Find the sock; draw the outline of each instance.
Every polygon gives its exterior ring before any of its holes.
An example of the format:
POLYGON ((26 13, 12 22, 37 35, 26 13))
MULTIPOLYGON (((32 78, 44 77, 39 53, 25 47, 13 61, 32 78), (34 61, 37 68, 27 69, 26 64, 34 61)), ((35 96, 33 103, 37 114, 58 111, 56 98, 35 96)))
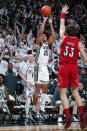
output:
POLYGON ((27 99, 25 106, 25 112, 27 118, 28 116, 29 110, 30 102, 31 104, 31 99, 29 99, 31 98, 27 99))
POLYGON ((35 105, 33 105, 33 108, 32 108, 34 112, 37 112, 37 106, 35 105))
POLYGON ((48 97, 47 94, 42 93, 41 96, 41 104, 44 105, 45 105, 46 102, 48 97))
POLYGON ((44 112, 45 112, 45 107, 42 105, 40 109, 44 112))
POLYGON ((78 108, 79 112, 80 116, 83 111, 83 106, 79 106, 78 108))
POLYGON ((64 114, 65 112, 66 119, 68 119, 70 115, 70 110, 71 109, 67 108, 65 109, 64 110, 64 114))

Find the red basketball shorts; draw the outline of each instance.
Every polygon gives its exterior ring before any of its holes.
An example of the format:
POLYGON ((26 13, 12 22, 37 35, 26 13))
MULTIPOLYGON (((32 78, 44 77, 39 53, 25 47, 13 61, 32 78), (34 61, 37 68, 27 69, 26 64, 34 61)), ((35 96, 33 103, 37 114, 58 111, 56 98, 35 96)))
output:
POLYGON ((59 68, 58 77, 58 81, 57 86, 63 88, 68 88, 69 83, 70 83, 70 87, 75 86, 79 86, 79 79, 78 66, 73 64, 62 64, 64 65, 60 65, 59 68))

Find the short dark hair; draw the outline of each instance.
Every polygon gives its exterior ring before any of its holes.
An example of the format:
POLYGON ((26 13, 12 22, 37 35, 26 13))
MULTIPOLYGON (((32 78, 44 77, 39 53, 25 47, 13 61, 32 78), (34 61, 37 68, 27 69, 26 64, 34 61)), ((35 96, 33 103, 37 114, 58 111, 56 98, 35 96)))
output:
POLYGON ((1 75, 4 81, 4 74, 0 74, 0 77, 1 75))
POLYGON ((66 27, 65 33, 66 32, 68 36, 77 36, 78 32, 78 29, 76 25, 70 24, 66 27))
POLYGON ((27 56, 28 55, 32 54, 32 50, 28 50, 27 52, 27 56))
POLYGON ((13 66, 13 63, 9 62, 8 65, 8 66, 11 65, 13 66))

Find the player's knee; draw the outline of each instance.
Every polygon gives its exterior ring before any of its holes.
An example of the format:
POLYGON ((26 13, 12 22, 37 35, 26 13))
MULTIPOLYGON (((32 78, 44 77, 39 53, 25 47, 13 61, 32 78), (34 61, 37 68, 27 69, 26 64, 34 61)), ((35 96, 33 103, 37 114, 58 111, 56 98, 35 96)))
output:
POLYGON ((80 97, 79 96, 79 94, 77 89, 73 89, 75 90, 72 90, 72 94, 74 98, 80 97))
POLYGON ((38 89, 34 94, 34 97, 38 97, 39 93, 38 89))
POLYGON ((42 93, 47 94, 47 90, 48 89, 44 88, 42 89, 42 93))
POLYGON ((67 99, 67 98, 66 94, 61 94, 63 93, 60 94, 61 100, 63 100, 63 101, 67 99))

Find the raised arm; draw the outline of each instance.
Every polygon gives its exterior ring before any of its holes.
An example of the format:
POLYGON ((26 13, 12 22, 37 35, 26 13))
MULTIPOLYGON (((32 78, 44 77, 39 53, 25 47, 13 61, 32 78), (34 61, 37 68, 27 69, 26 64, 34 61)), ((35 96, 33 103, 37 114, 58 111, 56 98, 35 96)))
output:
POLYGON ((51 30, 51 34, 48 40, 48 43, 49 45, 54 41, 55 37, 55 33, 52 23, 52 16, 50 16, 49 19, 49 23, 51 30))
POLYGON ((66 11, 70 8, 69 7, 65 5, 65 6, 62 7, 62 9, 60 19, 60 28, 59 32, 60 36, 60 45, 63 41, 65 32, 65 16, 68 12, 66 11))
POLYGON ((44 30, 46 22, 48 17, 43 17, 43 23, 41 25, 40 30, 39 28, 37 39, 36 44, 39 45, 40 45, 40 44, 44 30))

